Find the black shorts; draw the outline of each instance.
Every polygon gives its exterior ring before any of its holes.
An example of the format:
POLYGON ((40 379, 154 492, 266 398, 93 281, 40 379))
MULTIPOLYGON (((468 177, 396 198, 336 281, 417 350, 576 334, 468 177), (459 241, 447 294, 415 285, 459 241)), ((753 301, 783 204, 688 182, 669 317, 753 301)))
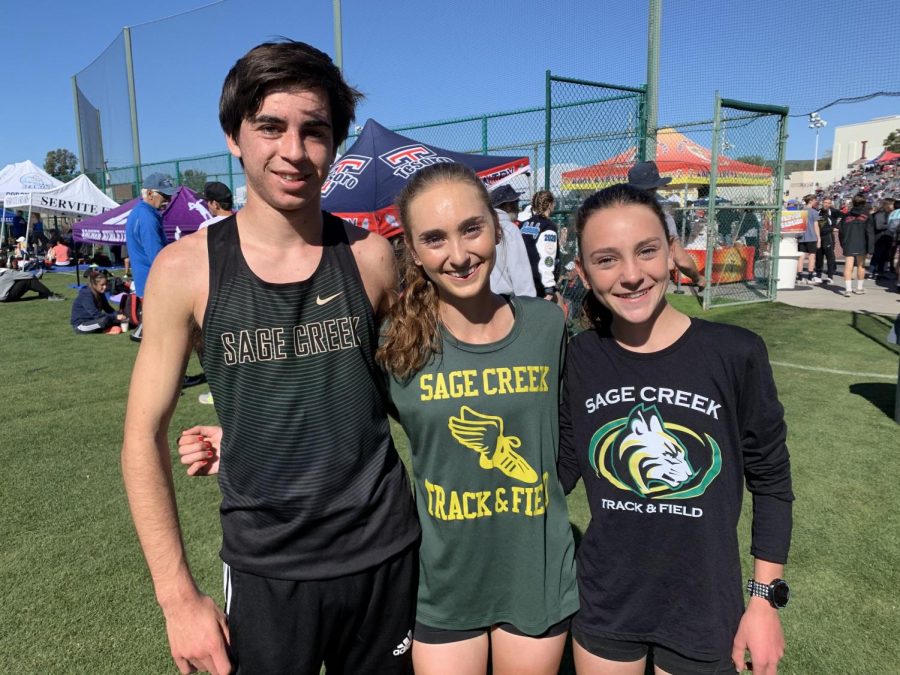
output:
POLYGON ((573 625, 573 639, 587 651, 598 657, 617 662, 635 662, 651 655, 654 665, 671 675, 714 675, 723 674, 734 675, 736 671, 730 653, 710 661, 693 659, 656 644, 615 640, 588 635, 573 625))
MULTIPOLYGON (((436 628, 415 621, 414 640, 427 644, 448 644, 474 638, 490 631, 491 627, 482 627, 473 629, 457 630, 436 628)), ((553 625, 543 632, 537 635, 529 635, 509 623, 501 623, 496 625, 497 628, 516 636, 538 638, 546 638, 555 637, 566 633, 570 628, 571 616, 553 625)))
POLYGON ((284 673, 319 675, 323 662, 329 674, 406 674, 412 672, 411 649, 417 591, 418 545, 414 545, 378 566, 366 571, 333 579, 300 581, 267 578, 245 573, 226 567, 225 588, 232 665, 236 674, 284 673))
POLYGON ((802 253, 815 253, 818 247, 816 241, 811 241, 807 242, 800 241, 798 244, 798 251, 802 253))

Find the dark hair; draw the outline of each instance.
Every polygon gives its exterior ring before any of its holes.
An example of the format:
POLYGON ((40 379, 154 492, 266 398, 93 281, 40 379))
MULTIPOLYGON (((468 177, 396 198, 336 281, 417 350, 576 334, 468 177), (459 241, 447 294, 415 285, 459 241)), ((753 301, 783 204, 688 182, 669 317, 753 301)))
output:
POLYGON ((496 233, 500 231, 498 218, 491 204, 488 192, 481 180, 469 167, 456 163, 441 163, 426 167, 415 173, 400 193, 395 203, 404 232, 405 245, 399 261, 402 294, 391 308, 388 326, 381 345, 376 353, 376 358, 393 376, 406 378, 421 369, 432 355, 441 351, 439 324, 438 293, 434 284, 412 257, 410 233, 410 206, 413 200, 423 192, 436 184, 457 182, 473 186, 490 215, 496 233))
POLYGON ((867 197, 861 193, 856 195, 852 199, 852 203, 851 201, 853 207, 858 207, 863 206, 867 204, 867 197))
MULTIPOLYGON (((575 228, 579 254, 583 268, 585 265, 583 243, 583 235, 587 221, 597 212, 610 208, 633 205, 646 206, 656 215, 667 241, 671 238, 666 225, 666 217, 655 195, 651 192, 624 183, 613 185, 593 194, 584 201, 576 213, 575 228)), ((613 314, 595 296, 590 288, 582 301, 582 323, 605 331, 609 330, 613 314)))
POLYGON ((808 204, 814 200, 817 199, 817 195, 813 194, 809 194, 805 196, 804 195, 803 200, 804 204, 808 204))
POLYGON ((229 197, 227 198, 215 199, 212 201, 216 201, 222 209, 229 210, 233 210, 233 197, 229 197))
POLYGON ((333 139, 335 149, 347 138, 350 123, 354 119, 356 105, 364 96, 345 82, 340 71, 326 54, 305 43, 285 39, 284 41, 263 43, 253 48, 232 67, 224 81, 219 106, 219 118, 222 129, 231 138, 237 141, 242 121, 253 117, 259 109, 265 97, 272 93, 289 91, 295 89, 321 89, 329 98, 333 139))

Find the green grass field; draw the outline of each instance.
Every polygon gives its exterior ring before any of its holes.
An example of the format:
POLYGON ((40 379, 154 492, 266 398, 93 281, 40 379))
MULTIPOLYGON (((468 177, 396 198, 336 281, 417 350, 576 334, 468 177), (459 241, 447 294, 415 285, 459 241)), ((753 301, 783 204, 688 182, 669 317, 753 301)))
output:
MULTIPOLYGON (((6 373, 5 397, 0 410, 0 566, 0 673, 176 673, 168 654, 164 627, 130 520, 119 471, 121 432, 130 370, 137 347, 124 336, 75 336, 67 323, 71 304, 37 300, 0 305, 0 360, 6 373)), ((883 342, 890 326, 886 319, 840 312, 800 310, 778 303, 720 309, 704 314, 707 319, 744 325, 765 337, 773 361, 863 374, 839 374, 773 366, 788 422, 795 490, 794 539, 787 574, 794 596, 783 617, 788 646, 781 673, 900 673, 900 599, 900 491, 893 487, 900 448, 900 427, 892 421, 898 357, 897 348, 883 342)), ((204 589, 221 599, 216 481, 186 478, 179 466, 175 479, 185 538, 195 576, 204 589)), ((170 440, 189 424, 215 422, 214 409, 196 403, 200 387, 185 391, 174 416, 170 440)), ((569 498, 571 521, 582 531, 589 518, 581 487, 569 498)), ((72 276, 47 275, 48 286, 73 298, 72 276)), ((741 525, 745 559, 749 570, 749 498, 741 525)), ((672 301, 694 315, 699 311, 692 297, 677 297, 672 301)), ((200 371, 194 360, 188 372, 200 371)))

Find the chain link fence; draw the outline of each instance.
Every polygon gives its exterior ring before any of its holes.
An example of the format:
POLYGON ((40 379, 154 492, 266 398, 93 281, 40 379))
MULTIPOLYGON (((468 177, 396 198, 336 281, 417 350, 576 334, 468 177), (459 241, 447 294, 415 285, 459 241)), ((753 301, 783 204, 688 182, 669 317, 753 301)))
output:
POLYGON ((794 259, 779 259, 784 153, 788 109, 782 107, 761 105, 720 98, 716 95, 712 150, 712 167, 708 199, 708 214, 702 230, 706 246, 704 269, 707 284, 703 297, 704 308, 723 305, 773 300, 776 296, 779 274, 794 273, 789 267, 796 264, 794 259))
POLYGON ((641 142, 646 136, 645 104, 646 90, 642 87, 629 87, 555 76, 548 71, 546 75, 546 107, 544 158, 540 180, 542 188, 552 191, 557 198, 553 219, 559 228, 559 290, 571 320, 577 316, 586 291, 577 275, 574 263, 578 251, 574 228, 574 215, 578 207, 587 196, 604 186, 622 181, 641 153, 641 142))

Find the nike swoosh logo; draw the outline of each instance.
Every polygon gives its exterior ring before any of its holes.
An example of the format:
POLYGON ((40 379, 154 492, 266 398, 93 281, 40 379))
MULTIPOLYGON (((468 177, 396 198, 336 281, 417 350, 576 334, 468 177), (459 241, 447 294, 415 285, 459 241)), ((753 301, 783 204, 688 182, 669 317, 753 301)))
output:
POLYGON ((316 300, 316 304, 320 306, 324 305, 328 303, 332 300, 338 297, 343 292, 339 292, 331 296, 324 298, 317 296, 316 300))

